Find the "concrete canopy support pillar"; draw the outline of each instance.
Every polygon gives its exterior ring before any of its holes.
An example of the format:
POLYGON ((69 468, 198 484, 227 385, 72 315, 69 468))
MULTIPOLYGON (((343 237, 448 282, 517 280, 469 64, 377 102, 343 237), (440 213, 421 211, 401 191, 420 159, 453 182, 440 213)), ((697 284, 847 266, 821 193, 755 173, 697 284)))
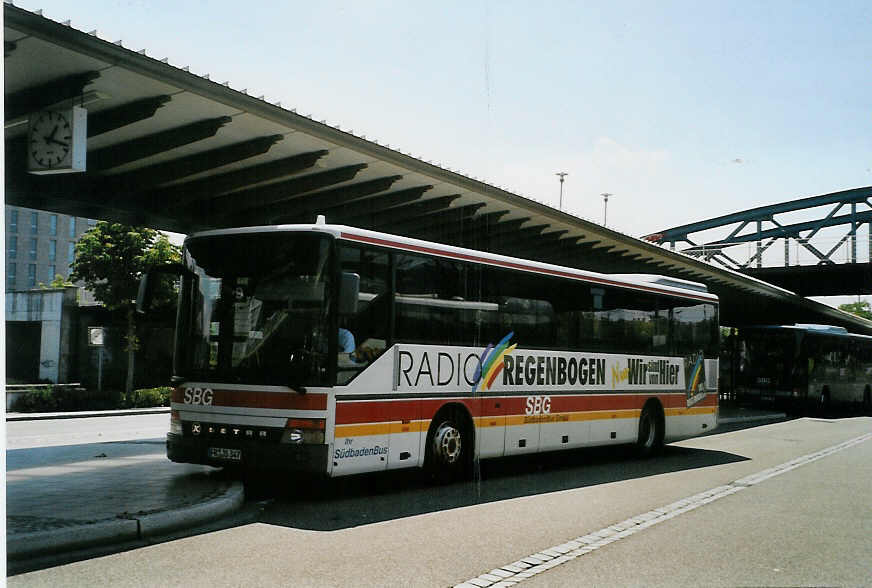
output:
MULTIPOLYGON (((22 292, 7 292, 6 297, 5 320, 16 322, 40 323, 39 357, 35 358, 35 349, 32 357, 27 361, 38 360, 38 370, 31 371, 41 380, 57 383, 64 382, 69 374, 68 365, 71 330, 68 325, 64 329, 64 309, 67 308, 69 315, 75 300, 75 288, 65 289, 34 290, 22 292)), ((72 317, 66 317, 66 322, 70 321, 72 317)), ((8 343, 14 345, 14 340, 8 343)))
POLYGON ((40 348, 40 353, 39 376, 40 380, 47 380, 53 383, 58 383, 59 379, 59 366, 61 339, 61 322, 59 318, 58 320, 46 320, 42 321, 40 348))

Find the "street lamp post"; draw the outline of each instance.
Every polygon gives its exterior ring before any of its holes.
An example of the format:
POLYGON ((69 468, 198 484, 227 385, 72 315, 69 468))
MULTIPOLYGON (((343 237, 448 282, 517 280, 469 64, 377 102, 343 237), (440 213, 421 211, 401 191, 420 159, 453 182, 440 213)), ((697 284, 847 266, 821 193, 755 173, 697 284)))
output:
POLYGON ((600 193, 603 197, 604 203, 604 216, 603 227, 607 226, 607 205, 609 197, 613 195, 612 193, 600 193))
POLYGON ((570 175, 566 172, 557 172, 555 175, 559 176, 560 188, 559 210, 562 210, 563 188, 564 180, 565 176, 570 175))

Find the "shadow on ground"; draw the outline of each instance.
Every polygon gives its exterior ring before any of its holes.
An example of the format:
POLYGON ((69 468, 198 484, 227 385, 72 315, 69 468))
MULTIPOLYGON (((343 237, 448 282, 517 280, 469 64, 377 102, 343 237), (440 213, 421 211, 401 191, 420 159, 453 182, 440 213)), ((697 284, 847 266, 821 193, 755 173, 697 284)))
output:
POLYGON ((636 458, 632 447, 607 447, 483 461, 476 470, 472 480, 445 485, 435 485, 421 472, 404 470, 319 481, 277 480, 273 477, 251 477, 246 480, 246 499, 263 501, 259 522, 309 530, 328 531, 444 510, 538 494, 585 487, 661 474, 743 461, 748 458, 724 452, 681 447, 667 446, 662 455, 652 459, 636 458))

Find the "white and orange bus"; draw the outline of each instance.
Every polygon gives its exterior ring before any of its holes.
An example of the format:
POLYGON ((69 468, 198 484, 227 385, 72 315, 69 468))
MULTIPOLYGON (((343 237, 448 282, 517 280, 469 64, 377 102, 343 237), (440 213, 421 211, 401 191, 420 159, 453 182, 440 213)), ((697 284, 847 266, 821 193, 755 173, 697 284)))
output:
MULTIPOLYGON (((464 473, 475 459, 602 445, 636 443, 642 453, 655 453, 665 442, 713 430, 717 425, 718 300, 697 283, 657 276, 600 274, 349 227, 319 223, 206 231, 186 238, 181 273, 168 456, 176 462, 301 470, 332 476, 420 466, 448 476, 464 473)), ((147 307, 148 282, 145 278, 142 305, 147 307)))

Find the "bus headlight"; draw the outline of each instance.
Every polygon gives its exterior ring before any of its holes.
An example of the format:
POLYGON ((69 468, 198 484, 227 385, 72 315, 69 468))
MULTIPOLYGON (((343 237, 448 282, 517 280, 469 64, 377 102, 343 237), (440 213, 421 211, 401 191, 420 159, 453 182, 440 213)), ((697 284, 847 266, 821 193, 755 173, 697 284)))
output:
POLYGON ((295 418, 287 420, 285 429, 280 443, 291 444, 323 444, 325 440, 325 419, 304 419, 295 418))

